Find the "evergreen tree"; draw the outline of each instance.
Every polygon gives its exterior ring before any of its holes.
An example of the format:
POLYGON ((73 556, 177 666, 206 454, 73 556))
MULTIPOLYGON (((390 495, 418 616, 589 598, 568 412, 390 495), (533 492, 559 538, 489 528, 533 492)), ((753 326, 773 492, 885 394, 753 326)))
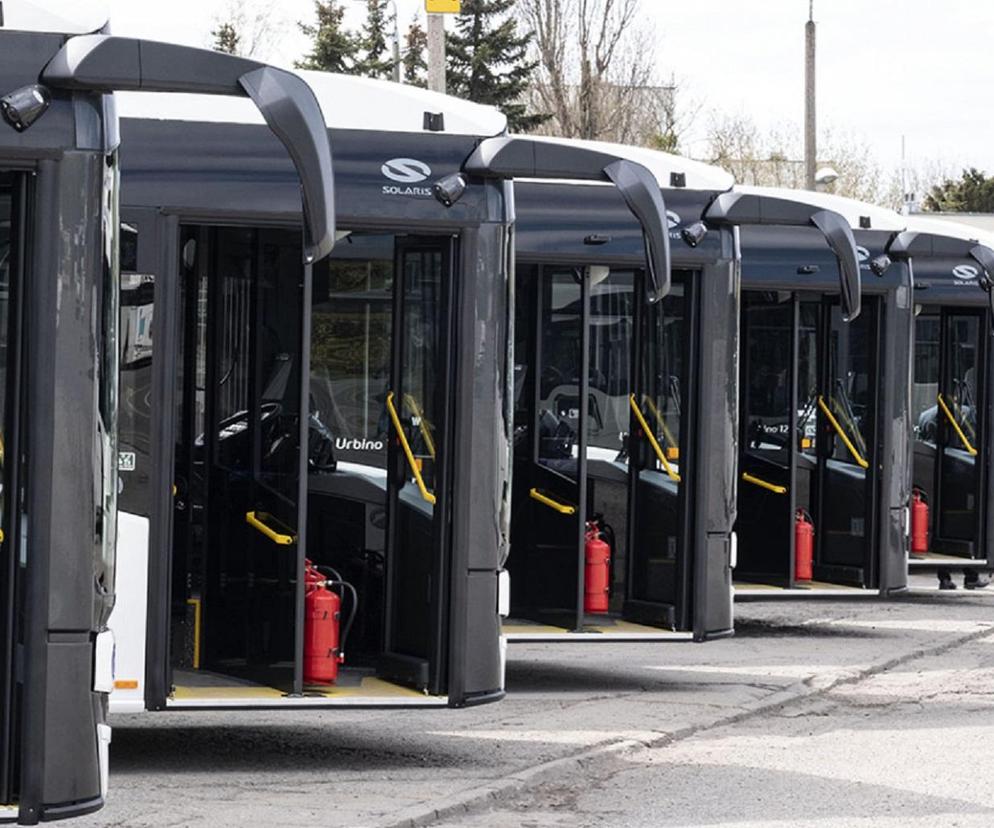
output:
POLYGON ((405 37, 405 43, 402 61, 403 65, 403 79, 405 84, 425 88, 427 84, 426 74, 427 70, 427 33, 417 20, 410 25, 405 37))
POLYGON ((447 88, 450 93, 473 101, 498 107, 506 114, 512 131, 527 131, 547 120, 548 116, 528 113, 522 99, 537 63, 527 60, 528 47, 533 37, 532 33, 519 34, 513 13, 514 0, 463 0, 461 14, 456 17, 456 31, 447 35, 447 88))
POLYGON ((354 73, 373 78, 392 78, 394 66, 392 54, 392 32, 388 32, 392 19, 388 14, 389 0, 367 0, 367 16, 358 39, 359 47, 365 53, 357 62, 354 73))
POLYGON ((956 180, 947 179, 942 183, 933 187, 924 202, 925 209, 929 211, 964 212, 974 212, 987 213, 994 212, 994 177, 988 177, 976 168, 964 169, 960 179, 956 180))
POLYGON ((211 35, 214 40, 213 49, 217 51, 234 55, 238 55, 241 38, 233 22, 223 22, 211 31, 211 35))
POLYGON ((302 60, 295 63, 296 68, 355 74, 360 45, 355 35, 344 27, 345 8, 336 0, 315 0, 316 24, 298 23, 300 30, 313 41, 311 52, 302 60))

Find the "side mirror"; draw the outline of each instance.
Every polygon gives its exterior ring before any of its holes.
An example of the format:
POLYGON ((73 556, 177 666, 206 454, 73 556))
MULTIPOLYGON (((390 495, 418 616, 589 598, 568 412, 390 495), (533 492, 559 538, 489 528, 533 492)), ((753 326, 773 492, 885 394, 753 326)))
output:
POLYGON ((987 294, 992 326, 994 326, 994 250, 984 245, 976 245, 970 251, 970 256, 980 265, 982 273, 981 284, 987 294))
POLYGON ((861 310, 861 275, 858 254, 853 234, 848 222, 838 213, 826 210, 812 214, 810 222, 822 232, 829 246, 838 258, 840 269, 840 299, 844 321, 850 322, 857 318, 861 310))

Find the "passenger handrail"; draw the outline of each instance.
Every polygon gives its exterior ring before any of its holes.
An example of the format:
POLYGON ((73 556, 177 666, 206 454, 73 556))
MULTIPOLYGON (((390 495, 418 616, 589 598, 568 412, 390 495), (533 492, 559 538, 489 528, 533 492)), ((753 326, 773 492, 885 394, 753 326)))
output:
POLYGON ((535 487, 529 490, 529 496, 533 499, 553 509, 561 514, 572 515, 576 513, 576 507, 570 504, 559 502, 545 494, 535 487))
POLYGON ((246 513, 245 518, 247 523, 278 545, 293 545, 297 540, 294 536, 280 533, 265 524, 259 517, 257 511, 251 511, 246 513))
POLYGON ((659 424, 665 437, 671 448, 678 449, 678 443, 667 426, 663 416, 654 402, 648 394, 643 394, 643 400, 659 424))
POLYGON ((413 474, 422 497, 425 501, 433 505, 436 503, 436 497, 426 486, 418 464, 405 434, 397 411, 393 402, 394 392, 390 391, 386 398, 386 404, 391 420, 396 431, 410 468, 413 474))
POLYGON ((667 474, 670 478, 676 482, 681 482, 681 477, 673 468, 666 457, 643 415, 636 401, 634 394, 630 394, 629 400, 631 408, 640 426, 667 474))
POLYGON ((968 452, 972 456, 976 456, 978 452, 970 442, 948 407, 941 393, 937 397, 938 404, 941 408, 968 452))
POLYGON ((825 415, 859 466, 864 469, 869 469, 869 463, 864 459, 830 410, 826 403, 823 396, 818 396, 818 403, 819 407, 825 415))
POLYGON ((415 398, 409 393, 404 393, 404 400, 413 413, 418 419, 418 425, 427 448, 433 460, 436 456, 436 448, 422 409, 415 398))
POLYGON ((788 492, 787 487, 771 483, 743 471, 742 478, 744 481, 768 490, 776 494, 784 495, 788 492))

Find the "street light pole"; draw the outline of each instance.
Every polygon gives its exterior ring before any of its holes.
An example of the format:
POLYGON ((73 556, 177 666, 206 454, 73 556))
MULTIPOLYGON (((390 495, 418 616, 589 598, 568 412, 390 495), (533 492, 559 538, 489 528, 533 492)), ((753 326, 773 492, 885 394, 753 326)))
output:
POLYGON ((445 42, 444 15, 437 13, 427 13, 428 78, 428 89, 442 93, 446 93, 446 55, 445 42))
POLYGON ((399 84, 403 83, 401 68, 401 52, 400 45, 399 18, 396 0, 391 0, 391 4, 393 9, 394 19, 393 46, 393 81, 399 84))
POLYGON ((809 0, 809 19, 805 27, 806 39, 805 58, 805 128, 804 143, 806 188, 814 191, 816 183, 817 154, 816 115, 816 87, 815 83, 816 57, 816 25, 813 18, 813 0, 809 0))

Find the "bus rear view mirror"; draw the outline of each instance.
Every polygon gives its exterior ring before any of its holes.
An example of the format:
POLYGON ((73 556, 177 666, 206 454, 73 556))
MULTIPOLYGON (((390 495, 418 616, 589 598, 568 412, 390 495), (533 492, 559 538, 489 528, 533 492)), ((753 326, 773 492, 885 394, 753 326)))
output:
POLYGON ((838 259, 840 270, 840 301, 844 320, 850 322, 858 317, 861 309, 861 274, 857 249, 852 231, 847 220, 836 212, 824 210, 811 215, 810 222, 821 231, 830 247, 838 259))
POLYGON ((861 308, 861 274, 856 243, 849 223, 841 214, 798 200, 765 195, 757 193, 732 191, 718 195, 705 212, 704 221, 711 226, 813 226, 819 230, 838 259, 840 274, 840 301, 844 319, 848 322, 857 318, 861 308))
POLYGON ((463 165, 463 171, 472 175, 509 180, 517 178, 604 181, 613 183, 642 228, 645 248, 647 280, 646 286, 649 302, 656 302, 669 293, 671 281, 670 250, 666 209, 660 186, 653 174, 642 164, 588 147, 563 141, 551 141, 510 136, 503 136, 483 140, 463 165))
POLYGON ((970 249, 970 256, 980 265, 982 273, 981 282, 983 288, 987 294, 992 326, 994 326, 994 250, 986 246, 979 244, 970 249))
POLYGON ((255 103, 267 125, 282 142, 295 165, 301 183, 303 207, 305 264, 311 264, 330 254, 335 242, 335 222, 332 159, 326 124, 317 99, 307 83, 295 74, 255 61, 219 52, 180 45, 102 35, 84 35, 70 38, 42 71, 41 82, 51 88, 101 92, 128 91, 151 92, 182 92, 200 94, 247 96, 255 103))

